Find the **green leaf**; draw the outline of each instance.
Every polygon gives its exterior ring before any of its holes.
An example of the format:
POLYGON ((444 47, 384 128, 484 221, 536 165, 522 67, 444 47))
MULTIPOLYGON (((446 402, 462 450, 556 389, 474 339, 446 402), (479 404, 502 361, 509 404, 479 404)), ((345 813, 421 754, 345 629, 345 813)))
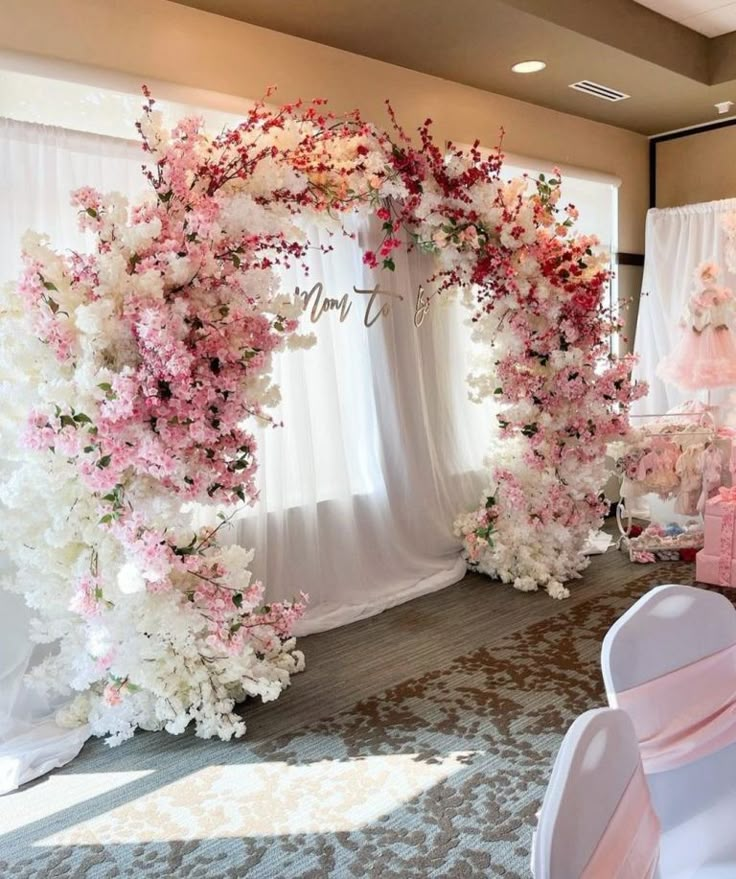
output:
POLYGON ((104 382, 98 384, 98 387, 107 393, 111 392, 112 390, 112 386, 110 383, 104 382))
POLYGON ((111 462, 111 455, 105 455, 97 462, 97 466, 102 469, 108 466, 111 462))
POLYGON ((99 521, 99 524, 105 524, 111 522, 113 519, 113 515, 108 513, 102 516, 99 521))
POLYGON ((98 212, 93 208, 90 207, 86 209, 86 213, 91 217, 93 218, 97 218, 98 216, 98 212))
POLYGON ((382 228, 385 231, 389 232, 393 232, 393 224, 391 221, 387 221, 383 223, 382 228))
POLYGON ((495 396, 496 395, 499 395, 503 393, 503 389, 501 387, 497 387, 494 391, 495 396))
POLYGON ((88 423, 92 423, 91 419, 87 415, 83 413, 76 413, 73 417, 74 421, 80 424, 88 423))
POLYGON ((391 271, 395 271, 395 261, 391 258, 387 258, 383 260, 383 268, 387 269, 391 271))
POLYGON ((235 593, 232 597, 233 604, 240 609, 242 607, 243 597, 241 593, 235 593))
POLYGON ((239 499, 243 502, 245 502, 245 492, 243 486, 239 486, 233 490, 234 492, 239 499))
POLYGON ((232 259, 233 264, 237 270, 238 269, 239 269, 241 265, 241 261, 240 257, 236 254, 233 254, 232 259))
POLYGON ((53 283, 42 278, 43 286, 48 290, 52 290, 58 292, 58 289, 53 283))
POLYGON ((60 418, 60 423, 62 428, 69 426, 75 427, 75 421, 73 417, 69 415, 63 414, 60 418))

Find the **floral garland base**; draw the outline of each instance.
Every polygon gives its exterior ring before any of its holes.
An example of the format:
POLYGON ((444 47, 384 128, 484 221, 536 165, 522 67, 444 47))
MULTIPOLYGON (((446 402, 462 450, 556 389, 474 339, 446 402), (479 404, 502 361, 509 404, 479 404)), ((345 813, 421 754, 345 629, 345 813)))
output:
POLYGON ((577 522, 559 516, 559 512, 549 508, 544 503, 557 486, 553 476, 541 477, 539 473, 520 473, 513 475, 508 471, 495 470, 496 479, 489 487, 478 509, 458 516, 454 524, 454 533, 462 540, 464 557, 469 568, 526 592, 544 588, 553 599, 569 598, 569 588, 564 584, 579 577, 590 561, 581 550, 595 520, 581 516, 577 522), (536 513, 529 514, 526 504, 519 504, 519 491, 527 498, 534 496, 540 501, 536 513))

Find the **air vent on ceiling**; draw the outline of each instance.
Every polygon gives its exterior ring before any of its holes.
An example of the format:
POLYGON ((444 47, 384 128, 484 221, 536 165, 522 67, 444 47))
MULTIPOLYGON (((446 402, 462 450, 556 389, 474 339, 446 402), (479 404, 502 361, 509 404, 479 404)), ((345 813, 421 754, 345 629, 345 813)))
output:
POLYGON ((582 80, 572 84, 569 87, 576 90, 610 102, 617 102, 629 98, 630 96, 622 92, 588 80, 582 80))

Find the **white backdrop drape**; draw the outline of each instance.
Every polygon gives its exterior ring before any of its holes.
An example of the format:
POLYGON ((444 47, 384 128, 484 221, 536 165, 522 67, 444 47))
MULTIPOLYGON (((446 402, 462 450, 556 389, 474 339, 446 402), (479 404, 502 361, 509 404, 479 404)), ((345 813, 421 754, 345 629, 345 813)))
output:
MULTIPOLYGON (((725 238, 721 225, 725 215, 736 210, 736 198, 674 208, 652 209, 648 212, 646 227, 645 262, 635 341, 635 352, 639 358, 634 377, 647 381, 650 387, 649 394, 634 405, 633 412, 642 415, 663 413, 693 397, 693 393, 685 393, 659 379, 656 374, 657 363, 673 348, 677 337, 679 320, 689 296, 694 290, 694 272, 702 261, 714 261, 722 268, 721 282, 736 290, 736 277, 728 272, 725 257, 725 238)), ((717 401, 724 398, 728 391, 713 391, 712 400, 717 401)))
MULTIPOLYGON (((77 230, 74 213, 68 201, 71 189, 87 184, 104 190, 134 193, 141 189, 139 146, 127 141, 0 119, 0 204, 4 213, 0 240, 0 285, 17 277, 20 266, 20 238, 29 229, 46 232, 58 248, 83 248, 86 237, 77 230)), ((86 730, 60 730, 53 721, 53 712, 67 697, 63 695, 51 700, 25 685, 24 676, 29 665, 40 658, 43 648, 34 646, 29 637, 30 614, 19 595, 0 589, 0 793, 66 762, 77 754, 87 736, 86 730)), ((0 557, 0 575, 9 574, 5 561, 0 557)))

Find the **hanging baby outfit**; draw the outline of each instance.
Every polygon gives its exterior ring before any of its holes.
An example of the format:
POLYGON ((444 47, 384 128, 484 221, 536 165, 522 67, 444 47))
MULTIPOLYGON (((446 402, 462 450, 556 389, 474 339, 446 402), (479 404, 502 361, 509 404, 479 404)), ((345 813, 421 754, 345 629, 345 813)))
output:
POLYGON ((697 505, 697 512, 703 514, 706 503, 710 496, 722 485, 723 455, 720 448, 715 444, 710 444, 703 454, 702 489, 697 505))
POLYGON ((680 456, 680 450, 678 446, 666 439, 656 438, 653 442, 650 451, 643 455, 638 463, 636 479, 646 491, 655 492, 664 498, 677 488, 681 480, 676 470, 676 464, 680 456))
POLYGON ((664 358, 657 368, 657 374, 664 380, 684 390, 693 390, 736 385, 736 338, 733 331, 736 302, 730 289, 717 285, 718 267, 712 264, 703 264, 697 269, 698 288, 688 301, 685 315, 680 322, 680 338, 672 352, 664 358))
POLYGON ((687 447, 678 458, 675 469, 680 479, 680 484, 675 506, 675 513, 687 515, 696 515, 703 485, 703 470, 705 454, 705 449, 702 444, 687 447))

